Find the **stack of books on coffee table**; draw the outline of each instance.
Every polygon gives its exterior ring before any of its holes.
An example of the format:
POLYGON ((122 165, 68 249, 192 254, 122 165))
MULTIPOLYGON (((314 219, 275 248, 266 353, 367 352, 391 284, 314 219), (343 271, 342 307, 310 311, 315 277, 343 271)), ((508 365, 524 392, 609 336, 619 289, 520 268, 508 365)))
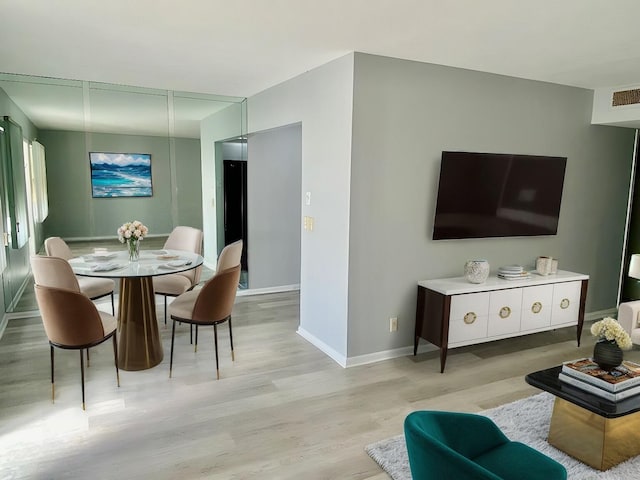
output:
POLYGON ((611 401, 617 401, 640 394, 640 365, 626 360, 619 366, 610 371, 602 370, 590 357, 577 360, 563 363, 559 376, 559 380, 567 384, 611 401))
POLYGON ((499 278, 507 280, 514 280, 525 279, 530 277, 530 273, 523 268, 522 266, 518 265, 507 265, 499 267, 497 274, 499 278))

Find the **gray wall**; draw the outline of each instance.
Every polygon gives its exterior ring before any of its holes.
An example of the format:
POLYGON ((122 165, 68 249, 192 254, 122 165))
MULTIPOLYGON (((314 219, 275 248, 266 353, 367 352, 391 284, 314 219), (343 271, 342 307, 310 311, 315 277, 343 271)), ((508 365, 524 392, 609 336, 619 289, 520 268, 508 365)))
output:
POLYGON ((314 217, 314 230, 302 232, 300 280, 300 323, 297 332, 342 365, 346 364, 347 342, 349 231, 349 204, 353 91, 353 54, 348 54, 248 98, 248 133, 256 133, 301 122, 302 126, 302 192, 312 192, 312 205, 302 205, 302 215, 314 217))
POLYGON ((200 168, 200 146, 198 140, 186 139, 175 139, 175 168, 171 164, 169 138, 163 137, 104 134, 63 131, 40 131, 40 140, 46 150, 46 156, 50 210, 49 217, 44 223, 46 235, 71 238, 112 237, 117 243, 116 230, 123 222, 136 219, 148 225, 151 235, 169 234, 175 225, 188 225, 198 228, 202 227, 200 168), (125 198, 91 198, 90 166, 88 153, 94 151, 144 153, 151 153, 153 197, 125 198), (172 185, 172 167, 175 171, 176 185, 172 185))
POLYGON ((486 257, 493 268, 512 263, 530 265, 537 255, 549 255, 559 258, 560 268, 591 275, 586 311, 591 312, 615 307, 634 137, 634 130, 590 125, 593 91, 434 65, 361 54, 355 54, 349 264, 348 357, 352 357, 413 345, 417 280, 461 275, 465 259, 486 257), (558 234, 549 237, 431 241, 441 151, 457 150, 563 156, 568 158, 558 234), (389 333, 389 316, 399 316, 399 332, 389 333))
POLYGON ((249 135, 248 143, 248 206, 248 250, 249 288, 254 289, 278 286, 300 285, 301 223, 302 127, 298 124, 249 135))

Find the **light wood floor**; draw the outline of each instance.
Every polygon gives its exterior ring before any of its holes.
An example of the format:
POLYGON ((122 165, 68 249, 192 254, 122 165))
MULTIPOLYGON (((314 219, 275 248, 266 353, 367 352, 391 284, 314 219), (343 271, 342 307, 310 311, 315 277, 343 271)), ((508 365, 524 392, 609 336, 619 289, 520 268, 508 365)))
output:
MULTIPOLYGON (((121 371, 121 388, 116 387, 111 343, 93 348, 86 381, 87 411, 81 409, 78 352, 56 350, 56 403, 50 401, 49 347, 39 318, 11 319, 0 342, 0 478, 97 479, 371 479, 380 480, 388 478, 364 450, 365 445, 401 433, 404 417, 415 409, 437 409, 476 412, 539 392, 524 382, 524 374, 591 354, 594 343, 587 327, 583 333, 583 347, 576 348, 574 329, 565 329, 450 351, 445 373, 440 375, 437 351, 346 369, 342 368, 296 333, 299 317, 299 295, 295 292, 278 294, 238 297, 233 313, 236 360, 231 363, 226 327, 220 329, 221 380, 215 381, 212 331, 201 329, 197 354, 189 344, 188 325, 177 326, 173 379, 168 378, 170 329, 160 326, 166 358, 154 369, 137 372, 121 371)), ((627 358, 640 362, 640 349, 625 353, 627 358)))

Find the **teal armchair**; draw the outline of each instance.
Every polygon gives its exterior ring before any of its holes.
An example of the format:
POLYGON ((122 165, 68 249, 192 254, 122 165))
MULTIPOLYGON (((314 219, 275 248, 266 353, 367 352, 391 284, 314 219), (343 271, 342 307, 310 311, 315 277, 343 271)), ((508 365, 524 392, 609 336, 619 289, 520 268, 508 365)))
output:
POLYGON ((413 480, 440 480, 445 479, 470 480, 565 480, 568 474, 562 465, 534 449, 522 443, 510 441, 490 418, 474 414, 437 411, 417 411, 408 415, 404 423, 405 437, 413 480))

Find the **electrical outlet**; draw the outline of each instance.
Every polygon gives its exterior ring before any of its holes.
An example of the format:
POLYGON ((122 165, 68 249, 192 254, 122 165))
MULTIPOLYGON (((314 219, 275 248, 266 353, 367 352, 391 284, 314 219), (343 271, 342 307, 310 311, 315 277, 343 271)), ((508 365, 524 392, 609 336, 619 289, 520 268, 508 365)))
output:
POLYGON ((389 330, 390 332, 394 332, 398 330, 398 318, 396 317, 391 317, 389 320, 389 330))

